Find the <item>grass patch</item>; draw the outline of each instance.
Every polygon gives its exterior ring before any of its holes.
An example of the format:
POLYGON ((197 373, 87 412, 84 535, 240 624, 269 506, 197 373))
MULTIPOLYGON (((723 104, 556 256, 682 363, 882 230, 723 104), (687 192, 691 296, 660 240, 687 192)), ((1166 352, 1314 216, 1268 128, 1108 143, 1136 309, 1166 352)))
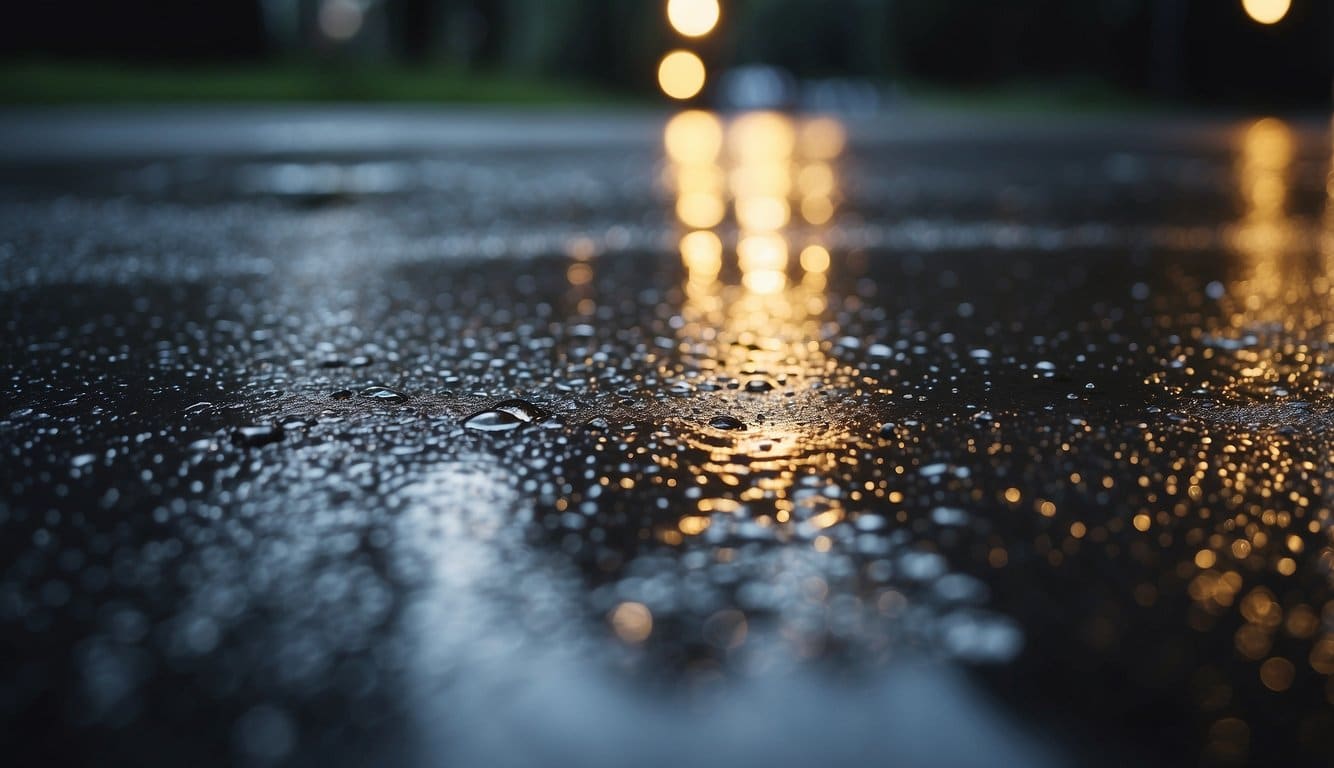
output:
POLYGON ((66 62, 11 62, 0 65, 0 102, 15 104, 211 102, 372 102, 509 104, 606 104, 626 101, 624 96, 566 81, 548 82, 541 79, 433 68, 341 62, 256 65, 160 67, 66 62))

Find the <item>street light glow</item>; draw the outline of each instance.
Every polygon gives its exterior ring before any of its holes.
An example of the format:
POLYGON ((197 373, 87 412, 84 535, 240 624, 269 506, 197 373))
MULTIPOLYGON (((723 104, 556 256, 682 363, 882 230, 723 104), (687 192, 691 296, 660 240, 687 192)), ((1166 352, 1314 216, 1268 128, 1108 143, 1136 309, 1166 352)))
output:
POLYGON ((329 40, 343 42, 351 39, 361 30, 364 20, 364 12, 362 6, 353 0, 325 0, 321 5, 318 12, 318 22, 320 30, 329 40))
POLYGON ((705 84, 706 72, 702 60, 694 53, 683 50, 677 50, 666 54, 659 65, 658 72, 658 81, 663 92, 669 97, 680 100, 688 99, 699 93, 705 84))
POLYGON ((720 10, 717 0, 669 0, 667 7, 667 14, 669 22, 676 31, 685 37, 700 37, 711 31, 719 20, 720 10))
POLYGON ((1269 25, 1276 23, 1285 17, 1291 6, 1291 0, 1242 0, 1243 9, 1251 19, 1261 24, 1269 25))

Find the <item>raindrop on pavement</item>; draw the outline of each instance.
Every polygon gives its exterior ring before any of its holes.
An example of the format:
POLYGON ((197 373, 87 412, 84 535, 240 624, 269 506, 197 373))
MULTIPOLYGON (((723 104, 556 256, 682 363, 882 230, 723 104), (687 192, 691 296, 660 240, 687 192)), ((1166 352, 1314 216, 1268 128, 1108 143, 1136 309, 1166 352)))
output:
POLYGON ((726 430, 745 430, 746 426, 743 422, 736 418, 728 415, 719 415, 714 417, 709 421, 709 425, 715 429, 726 430))
POLYGON ((407 395, 396 390, 386 387, 377 385, 368 387, 360 391, 359 396, 363 398, 372 399, 382 402, 403 402, 409 399, 407 395))
POLYGON ((490 408, 470 415, 462 422, 465 427, 480 431, 506 431, 544 419, 549 415, 545 410, 529 402, 519 399, 509 399, 501 402, 490 408))

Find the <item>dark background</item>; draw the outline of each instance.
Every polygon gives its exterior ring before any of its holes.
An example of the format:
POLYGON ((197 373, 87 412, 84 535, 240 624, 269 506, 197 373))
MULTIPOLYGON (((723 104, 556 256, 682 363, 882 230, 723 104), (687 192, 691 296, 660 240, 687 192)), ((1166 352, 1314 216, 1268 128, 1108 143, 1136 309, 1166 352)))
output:
POLYGON ((1250 21, 1236 0, 724 0, 721 26, 703 41, 681 41, 667 28, 662 2, 615 0, 245 0, 164 3, 154 0, 46 0, 13 6, 0 30, 0 61, 5 65, 71 61, 170 67, 303 62, 393 66, 549 78, 585 84, 614 93, 651 94, 653 65, 665 49, 687 42, 721 67, 758 63, 781 66, 800 77, 855 77, 882 84, 901 83, 958 89, 981 89, 1025 85, 1111 92, 1140 99, 1204 105, 1319 107, 1329 105, 1334 64, 1334 4, 1325 0, 1294 0, 1286 19, 1269 27, 1250 21), (362 2, 365 21, 351 39, 335 41, 321 32, 318 21, 323 3, 362 2))

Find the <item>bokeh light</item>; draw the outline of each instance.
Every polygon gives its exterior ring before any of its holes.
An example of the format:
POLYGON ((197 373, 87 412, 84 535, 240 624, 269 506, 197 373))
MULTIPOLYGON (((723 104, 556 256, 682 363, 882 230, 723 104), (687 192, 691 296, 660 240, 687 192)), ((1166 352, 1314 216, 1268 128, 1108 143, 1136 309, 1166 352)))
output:
POLYGON ((641 643, 647 639, 651 633, 653 626, 652 614, 646 606, 637 602, 623 602, 616 606, 611 612, 608 617, 614 631, 621 640, 627 643, 634 644, 641 643))
POLYGON ((677 191, 676 213, 681 222, 692 228, 707 229, 718 225, 726 214, 726 203, 722 196, 723 178, 721 169, 715 164, 723 143, 723 127, 716 116, 700 110, 687 110, 673 117, 665 127, 665 142, 668 155, 672 162, 672 181, 677 191))
POLYGON ((681 193, 677 202, 676 211, 680 220, 691 227, 706 229, 718 225, 723 219, 726 214, 726 207, 724 202, 718 195, 705 191, 681 193))
POLYGON ((720 11, 717 0, 669 0, 667 7, 667 14, 669 22, 676 31, 686 37, 700 37, 710 32, 716 25, 719 19, 720 11))
POLYGON ((1243 9, 1251 19, 1261 24, 1273 24, 1283 19, 1290 9, 1291 0, 1242 0, 1243 9))
POLYGON ((684 263, 692 279, 713 280, 721 270, 723 245, 721 241, 715 233, 706 231, 693 231, 680 238, 680 249, 684 263))
POLYGON ((820 245, 809 245, 800 253, 800 266, 808 272, 822 273, 828 270, 830 262, 830 255, 827 249, 820 245))
POLYGON ((707 74, 702 60, 694 53, 682 50, 676 50, 665 55, 658 68, 658 78, 660 87, 667 96, 680 100, 688 99, 698 94, 704 86, 707 74))
POLYGON ((364 20, 364 13, 361 5, 354 0, 326 0, 319 6, 318 21, 320 30, 327 39, 341 42, 355 37, 362 28, 364 20))
POLYGON ((723 141, 723 127, 716 115, 700 110, 687 110, 673 116, 669 121, 665 130, 665 148, 670 159, 677 163, 692 165, 707 164, 711 169, 721 149, 723 141))

